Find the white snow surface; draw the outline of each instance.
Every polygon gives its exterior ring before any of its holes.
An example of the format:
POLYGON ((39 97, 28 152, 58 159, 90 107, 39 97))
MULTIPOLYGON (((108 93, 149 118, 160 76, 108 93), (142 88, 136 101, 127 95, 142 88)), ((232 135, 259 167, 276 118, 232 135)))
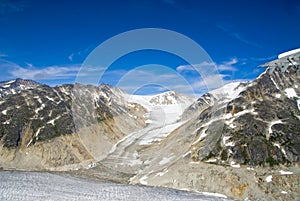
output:
POLYGON ((300 99, 298 99, 297 101, 297 105, 299 112, 300 110, 300 99))
POLYGON ((285 57, 290 56, 292 55, 300 52, 300 48, 296 48, 298 49, 289 50, 291 51, 284 52, 278 55, 278 59, 285 57))
POLYGON ((144 176, 139 179, 141 180, 139 180, 142 185, 146 185, 149 183, 145 180, 149 177, 146 175, 144 175, 144 176))
POLYGON ((286 94, 287 97, 290 98, 297 97, 297 95, 294 89, 292 88, 288 88, 284 90, 286 94))
POLYGON ((50 201, 60 200, 77 201, 89 201, 93 200, 98 201, 98 200, 105 201, 138 201, 142 200, 161 201, 178 201, 185 200, 206 201, 229 200, 219 196, 219 197, 212 197, 214 196, 218 196, 217 194, 199 193, 194 193, 183 191, 140 186, 135 186, 123 184, 118 184, 100 180, 83 178, 62 174, 35 172, 22 172, 0 171, 0 200, 13 201, 49 200, 50 201))
POLYGON ((269 128, 269 132, 271 135, 272 131, 271 127, 276 124, 280 124, 284 123, 280 120, 275 120, 271 122, 270 121, 269 128))
MULTIPOLYGON (((191 144, 193 145, 199 142, 207 136, 207 132, 206 134, 207 129, 203 129, 198 139, 194 142, 191 144)), ((196 132, 198 130, 197 128, 196 132)))
POLYGON ((220 99, 224 98, 227 102, 228 101, 235 99, 241 92, 245 90, 245 87, 237 87, 242 83, 240 82, 234 82, 227 84, 217 89, 210 91, 209 93, 213 95, 215 98, 220 99))
POLYGON ((40 107, 35 110, 35 113, 38 114, 38 112, 44 109, 45 108, 45 104, 43 103, 40 107))
POLYGON ((281 94, 275 94, 276 99, 277 98, 280 98, 281 96, 281 94))
MULTIPOLYGON (((138 95, 127 95, 126 100, 129 102, 137 103, 141 105, 147 109, 149 113, 144 116, 148 119, 144 122, 150 125, 146 128, 140 131, 144 135, 140 139, 139 145, 147 145, 156 142, 160 141, 169 135, 173 131, 180 126, 186 122, 182 121, 177 121, 180 117, 184 111, 191 103, 191 101, 184 97, 179 97, 178 100, 173 97, 178 95, 174 92, 171 91, 156 95, 144 95, 146 96, 138 95), (171 100, 171 104, 160 104, 165 102, 161 99, 166 99, 171 100), (151 100, 156 100, 157 98, 158 102, 151 102, 151 100)), ((137 136, 137 134, 134 135, 137 136)))
POLYGON ((270 175, 266 177, 266 182, 268 182, 268 183, 272 181, 272 175, 270 175))
POLYGON ((160 176, 160 177, 166 174, 167 172, 168 174, 168 169, 166 167, 162 172, 158 172, 155 176, 160 176))
POLYGON ((224 195, 219 193, 203 192, 201 192, 202 194, 210 196, 214 196, 222 198, 226 198, 228 197, 224 195))
POLYGON ((280 90, 279 86, 277 84, 273 78, 271 76, 270 78, 271 80, 277 89, 280 90))
POLYGON ((204 162, 211 163, 217 162, 217 159, 213 158, 214 159, 210 159, 204 162))
POLYGON ((171 158, 175 158, 173 157, 166 158, 164 157, 159 163, 159 165, 163 165, 168 163, 173 159, 171 158))
MULTIPOLYGON (((114 165, 119 165, 118 169, 122 167, 127 170, 127 166, 136 167, 140 166, 139 154, 134 154, 132 150, 128 151, 131 146, 147 146, 154 143, 162 140, 168 136, 169 134, 180 126, 186 122, 184 121, 179 121, 180 117, 186 108, 192 102, 177 102, 173 104, 169 102, 165 105, 160 105, 155 102, 150 102, 153 98, 161 95, 152 96, 126 95, 125 100, 130 103, 138 103, 144 107, 149 111, 143 116, 148 119, 146 119, 147 126, 140 130, 130 133, 114 145, 108 154, 101 159, 103 164, 111 165, 112 160, 114 165)), ((182 100, 181 97, 176 97, 176 100, 182 100)), ((172 162, 173 158, 169 160, 171 161, 166 161, 166 163, 172 162)), ((142 182, 146 183, 143 179, 142 182)), ((166 93, 162 94, 166 96, 166 93)))
MULTIPOLYGON (((183 124, 185 122, 179 122, 177 123, 171 124, 161 128, 155 129, 149 131, 146 136, 143 137, 140 142, 139 145, 146 145, 150 144, 154 142, 158 142, 162 140, 166 137, 174 130, 183 124)), ((145 124, 146 123, 148 123, 150 124, 154 122, 151 120, 146 120, 145 124)))
POLYGON ((56 101, 52 98, 48 96, 46 96, 47 99, 53 102, 54 102, 56 101))
POLYGON ((240 168, 240 165, 238 164, 235 163, 237 162, 231 161, 230 166, 236 168, 240 168))
POLYGON ((279 171, 281 175, 286 175, 293 174, 293 172, 280 170, 281 171, 279 171))
POLYGON ((281 148, 279 144, 277 143, 273 143, 273 145, 280 149, 281 148))
POLYGON ((269 138, 271 133, 273 133, 272 128, 273 125, 278 124, 282 124, 284 123, 280 120, 273 120, 275 121, 271 121, 269 124, 268 133, 266 136, 268 140, 269 138))
POLYGON ((55 118, 47 122, 47 124, 50 124, 54 125, 54 122, 60 118, 62 117, 60 115, 55 118))
POLYGON ((6 81, 8 82, 1 83, 1 87, 4 88, 8 88, 12 85, 11 84, 15 82, 17 80, 9 80, 11 81, 6 81))

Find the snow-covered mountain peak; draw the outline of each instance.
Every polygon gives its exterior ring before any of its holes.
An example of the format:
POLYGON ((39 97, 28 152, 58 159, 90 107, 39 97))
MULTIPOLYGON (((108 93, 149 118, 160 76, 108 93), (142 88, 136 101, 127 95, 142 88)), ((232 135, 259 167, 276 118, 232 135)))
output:
POLYGON ((127 98, 129 102, 135 102, 140 104, 149 110, 153 107, 158 106, 164 106, 179 105, 183 105, 186 107, 191 104, 194 100, 193 98, 183 94, 173 91, 168 91, 159 94, 153 95, 127 95, 127 98))
POLYGON ((12 94, 16 94, 21 92, 21 91, 34 88, 40 85, 40 84, 32 80, 26 80, 18 78, 19 79, 14 80, 4 81, 5 82, 0 82, 0 98, 1 98, 8 95, 12 94))
POLYGON ((151 98, 150 103, 154 105, 169 105, 180 104, 191 103, 193 100, 194 99, 190 97, 179 93, 174 91, 168 91, 154 96, 151 98))
POLYGON ((208 93, 212 95, 212 96, 218 100, 225 101, 229 101, 236 98, 240 93, 246 89, 246 85, 245 83, 237 82, 231 82, 233 83, 229 83, 217 89, 211 91, 208 93))

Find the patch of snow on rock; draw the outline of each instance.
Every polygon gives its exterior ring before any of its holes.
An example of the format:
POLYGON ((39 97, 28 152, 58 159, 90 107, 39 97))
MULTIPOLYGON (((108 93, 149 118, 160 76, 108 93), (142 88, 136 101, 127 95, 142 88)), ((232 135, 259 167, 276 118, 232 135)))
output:
POLYGON ((297 95, 294 89, 292 88, 288 88, 284 90, 286 94, 287 97, 290 98, 297 97, 297 95))
POLYGON ((201 133, 198 139, 194 142, 193 142, 192 146, 193 145, 199 142, 207 136, 207 132, 206 134, 207 129, 204 129, 201 133))
POLYGON ((280 90, 279 86, 277 84, 271 76, 271 79, 273 83, 278 90, 280 90))
POLYGON ((230 161, 232 162, 230 163, 231 167, 238 168, 240 168, 240 165, 235 163, 234 161, 230 161))
POLYGON ((268 183, 272 181, 272 175, 270 175, 266 177, 266 182, 268 182, 268 183))
POLYGON ((149 183, 145 180, 149 178, 147 177, 149 176, 145 175, 144 176, 139 179, 141 180, 139 180, 142 185, 146 185, 149 183))
POLYGON ((168 157, 170 158, 164 157, 159 163, 159 165, 164 165, 170 162, 174 157, 168 157))
POLYGON ((275 94, 276 99, 277 98, 281 98, 281 94, 275 94))
POLYGON ((223 198, 227 198, 228 197, 224 195, 219 193, 215 193, 207 192, 200 192, 204 195, 211 196, 223 198))
POLYGON ((267 137, 268 140, 270 135, 272 132, 273 134, 272 127, 273 125, 278 124, 282 124, 284 123, 280 120, 273 120, 275 121, 271 121, 269 124, 268 133, 266 137, 267 137))
POLYGON ((148 118, 145 122, 146 124, 150 124, 154 122, 153 121, 149 119, 148 118))
POLYGON ((215 159, 210 159, 204 162, 211 163, 217 162, 217 159, 213 158, 215 159))
POLYGON ((281 175, 288 175, 293 174, 293 172, 280 170, 281 171, 279 171, 281 175))
POLYGON ((168 174, 168 169, 167 168, 165 169, 161 172, 158 173, 154 176, 160 176, 160 177, 166 174, 167 172, 168 174))
POLYGON ((280 145, 277 143, 273 143, 273 145, 280 149, 280 145))

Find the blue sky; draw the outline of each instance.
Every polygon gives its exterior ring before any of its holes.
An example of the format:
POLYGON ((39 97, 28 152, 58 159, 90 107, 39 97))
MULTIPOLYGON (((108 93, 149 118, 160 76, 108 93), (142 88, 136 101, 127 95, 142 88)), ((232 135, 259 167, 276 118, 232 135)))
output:
MULTIPOLYGON (((206 1, 198 0, 116 0, 82 1, 57 0, 51 1, 25 0, 0 0, 0 67, 1 71, 0 80, 8 80, 18 77, 35 80, 50 85, 73 83, 82 63, 93 49, 106 40, 118 34, 135 29, 146 28, 160 28, 172 30, 185 35, 198 43, 211 57, 215 66, 219 69, 221 77, 224 82, 252 80, 263 71, 256 66, 274 59, 279 53, 300 47, 300 2, 296 0, 255 1, 219 0, 206 1)), ((201 93, 206 90, 201 81, 196 81, 195 76, 184 60, 173 55, 157 51, 143 51, 130 54, 114 62, 108 69, 107 73, 101 81, 115 85, 124 74, 138 66, 154 63, 167 66, 182 75, 193 87, 197 88, 197 93, 201 93)), ((149 79, 156 79, 159 75, 149 73, 149 79)), ((147 91, 151 91, 148 86, 147 91)))

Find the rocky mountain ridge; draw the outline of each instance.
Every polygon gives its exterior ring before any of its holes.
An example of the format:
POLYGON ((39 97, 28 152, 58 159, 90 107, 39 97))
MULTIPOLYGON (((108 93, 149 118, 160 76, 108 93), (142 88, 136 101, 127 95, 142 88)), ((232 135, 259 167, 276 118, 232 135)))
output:
POLYGON ((32 89, 42 84, 40 84, 32 80, 24 80, 19 78, 15 80, 3 81, 5 82, 0 82, 0 98, 2 98, 8 95, 13 94, 17 94, 24 90, 31 89, 32 89))
POLYGON ((187 122, 169 134, 167 138, 143 150, 141 157, 154 153, 159 153, 146 168, 131 179, 131 183, 191 190, 217 192, 239 200, 294 200, 300 197, 299 144, 299 112, 299 86, 300 81, 296 66, 292 66, 283 73, 277 68, 271 76, 268 69, 256 79, 247 83, 233 83, 211 92, 205 94, 187 108, 181 118, 187 122), (170 147, 171 143, 176 146, 170 147))
MULTIPOLYGON (((0 136, 2 145, 0 151, 0 165, 6 168, 16 167, 26 169, 71 170, 79 169, 80 174, 136 184, 171 187, 172 188, 218 192, 237 199, 255 198, 282 199, 291 199, 300 195, 296 188, 299 177, 297 170, 300 158, 299 138, 300 100, 299 76, 296 67, 290 67, 283 73, 276 69, 271 76, 268 70, 256 79, 247 83, 232 83, 207 93, 195 101, 190 98, 172 91, 153 96, 141 96, 129 95, 117 88, 107 85, 94 86, 77 84, 54 87, 39 85, 34 88, 25 88, 16 92, 9 90, 0 100, 0 136), (279 188, 288 194, 275 193, 279 188), (280 176, 282 172, 289 172, 289 176, 280 176), (281 169, 278 174, 273 173, 277 168, 281 169), (275 182, 270 183, 270 174, 275 182), (226 179, 220 179, 219 174, 223 175, 226 179), (286 188, 283 184, 291 186, 286 188), (216 186, 214 181, 219 181, 216 186)), ((9 88, 6 81, 5 88, 9 88)))
POLYGON ((32 168, 53 168, 61 166, 78 164, 84 161, 94 160, 101 155, 101 151, 106 152, 119 140, 124 137, 127 133, 145 126, 144 114, 146 109, 139 105, 126 102, 123 98, 123 92, 119 89, 103 84, 98 87, 89 85, 87 86, 78 84, 72 85, 64 85, 55 87, 51 87, 27 80, 18 79, 15 81, 5 82, 3 85, 5 89, 3 96, 0 100, 0 124, 1 154, 0 158, 1 166, 21 168, 24 166, 31 166, 25 162, 31 158, 41 158, 32 163, 32 168), (55 148, 48 149, 50 145, 55 148), (126 106, 130 103, 131 107, 126 106))
POLYGON ((147 104, 159 106, 168 105, 176 103, 184 104, 191 99, 183 95, 172 92, 168 92, 155 96, 150 96, 149 102, 145 105, 137 100, 138 98, 130 99, 130 95, 115 87, 106 84, 102 84, 98 86, 75 84, 74 85, 68 84, 52 87, 29 80, 18 79, 1 83, 5 90, 0 100, 0 124, 1 154, 0 161, 2 166, 19 168, 23 165, 28 166, 25 159, 24 164, 14 162, 28 157, 37 158, 47 156, 41 160, 43 164, 35 164, 40 168, 54 168, 62 166, 76 165, 84 161, 97 161, 104 157, 115 144, 129 133, 135 130, 145 127, 148 123, 152 121, 147 119, 147 104), (47 147, 52 146, 61 151, 45 150, 43 146, 47 147), (155 102, 159 98, 163 102, 155 102), (71 143, 71 147, 64 143, 71 143), (76 143, 69 142, 73 140, 76 143), (33 151, 30 154, 28 150, 33 151))
MULTIPOLYGON (((197 152, 194 152, 195 160, 207 160, 214 161, 219 164, 225 163, 230 164, 241 164, 253 166, 267 164, 271 166, 281 164, 299 162, 300 150, 299 122, 300 108, 299 104, 300 98, 300 91, 298 85, 300 81, 295 68, 291 67, 284 74, 277 70, 271 75, 265 72, 255 80, 246 84, 239 85, 240 89, 235 97, 224 103, 223 99, 215 99, 212 102, 209 93, 197 100, 197 107, 201 108, 204 103, 207 104, 206 108, 201 112, 197 119, 198 128, 195 134, 201 139, 193 146, 197 152), (206 137, 214 134, 214 140, 210 141, 206 137), (215 130, 217 123, 221 126, 218 132, 215 130)), ((185 112, 189 113, 189 109, 185 112)))

